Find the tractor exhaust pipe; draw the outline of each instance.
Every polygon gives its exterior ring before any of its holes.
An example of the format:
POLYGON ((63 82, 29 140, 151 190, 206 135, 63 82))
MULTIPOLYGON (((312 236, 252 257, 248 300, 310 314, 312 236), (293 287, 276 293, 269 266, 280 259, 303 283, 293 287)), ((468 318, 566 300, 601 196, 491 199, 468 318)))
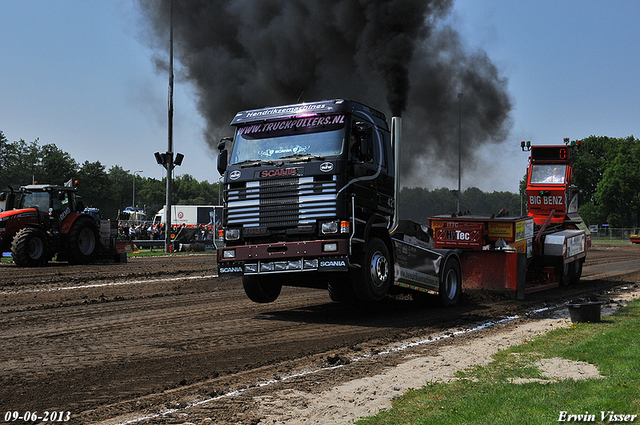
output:
POLYGON ((399 172, 400 166, 399 162, 400 158, 400 145, 402 137, 402 118, 399 116, 393 116, 391 120, 391 140, 393 149, 394 163, 394 190, 393 207, 394 211, 393 218, 389 225, 389 232, 392 236, 397 229, 399 221, 398 201, 400 174, 399 172))

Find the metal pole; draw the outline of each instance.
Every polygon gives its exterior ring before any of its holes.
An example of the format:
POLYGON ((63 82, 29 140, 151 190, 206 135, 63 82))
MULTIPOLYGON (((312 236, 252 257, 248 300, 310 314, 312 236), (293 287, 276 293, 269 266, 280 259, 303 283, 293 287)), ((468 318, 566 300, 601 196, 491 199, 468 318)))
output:
POLYGON ((143 170, 138 170, 133 172, 133 186, 132 203, 132 207, 135 211, 135 189, 136 177, 136 173, 143 172, 143 170))
POLYGON ((459 106, 459 135, 458 170, 458 182, 457 205, 457 212, 461 212, 461 204, 460 206, 461 200, 461 100, 463 96, 463 92, 458 94, 459 106))
POLYGON ((165 157, 167 173, 166 184, 166 198, 165 215, 166 221, 165 226, 165 252, 168 253, 171 251, 171 233, 172 229, 171 204, 172 179, 173 157, 173 85, 174 81, 173 66, 173 8, 174 2, 171 0, 170 13, 170 61, 169 92, 168 115, 168 148, 166 157, 165 157))

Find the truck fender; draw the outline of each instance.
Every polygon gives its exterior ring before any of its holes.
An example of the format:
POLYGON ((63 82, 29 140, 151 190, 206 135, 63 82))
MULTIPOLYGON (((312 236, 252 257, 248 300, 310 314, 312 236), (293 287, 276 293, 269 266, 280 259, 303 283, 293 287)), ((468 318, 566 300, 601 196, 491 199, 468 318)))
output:
POLYGON ((460 249, 454 249, 452 250, 444 250, 440 251, 443 255, 439 272, 440 276, 442 273, 442 267, 446 264, 448 260, 452 258, 457 262, 460 267, 461 271, 462 269, 462 263, 461 258, 462 250, 460 249))
POLYGON ((387 248, 391 257, 392 265, 395 261, 395 254, 391 238, 387 230, 388 222, 386 218, 378 214, 373 214, 369 219, 365 227, 364 234, 365 245, 363 249, 366 250, 366 247, 369 241, 374 237, 380 238, 387 246, 387 248))

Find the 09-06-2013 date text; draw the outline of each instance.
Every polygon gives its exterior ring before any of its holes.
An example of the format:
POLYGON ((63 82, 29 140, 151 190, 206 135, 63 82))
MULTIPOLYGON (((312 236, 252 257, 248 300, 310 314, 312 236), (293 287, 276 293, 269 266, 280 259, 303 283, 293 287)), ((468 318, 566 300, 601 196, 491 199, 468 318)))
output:
POLYGON ((4 416, 4 422, 14 422, 18 421, 27 422, 68 422, 71 418, 71 412, 67 411, 44 411, 41 415, 37 411, 31 412, 27 411, 23 413, 16 411, 7 411, 4 416))

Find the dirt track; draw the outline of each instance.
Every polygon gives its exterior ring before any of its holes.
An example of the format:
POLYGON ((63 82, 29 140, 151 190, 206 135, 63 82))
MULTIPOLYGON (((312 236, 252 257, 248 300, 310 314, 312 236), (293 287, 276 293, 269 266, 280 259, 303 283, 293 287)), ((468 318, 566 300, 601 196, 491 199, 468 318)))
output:
POLYGON ((254 397, 284 388, 317 392, 353 378, 368 376, 400 362, 404 355, 376 354, 400 342, 424 338, 428 335, 451 335, 452 331, 519 316, 506 322, 413 349, 421 352, 437 352, 442 346, 493 333, 531 318, 526 312, 580 298, 607 299, 609 292, 640 282, 640 245, 599 246, 589 253, 581 285, 531 295, 522 303, 489 294, 465 295, 461 305, 451 309, 417 305, 406 299, 392 297, 377 305, 355 309, 331 302, 326 291, 286 287, 275 304, 257 305, 246 299, 239 279, 218 279, 214 255, 129 259, 129 263, 82 266, 53 265, 35 269, 19 269, 12 264, 0 263, 0 416, 7 411, 70 411, 72 423, 124 423, 126 419, 144 423, 258 423, 262 418, 254 397), (189 404, 207 402, 185 409, 189 404))

